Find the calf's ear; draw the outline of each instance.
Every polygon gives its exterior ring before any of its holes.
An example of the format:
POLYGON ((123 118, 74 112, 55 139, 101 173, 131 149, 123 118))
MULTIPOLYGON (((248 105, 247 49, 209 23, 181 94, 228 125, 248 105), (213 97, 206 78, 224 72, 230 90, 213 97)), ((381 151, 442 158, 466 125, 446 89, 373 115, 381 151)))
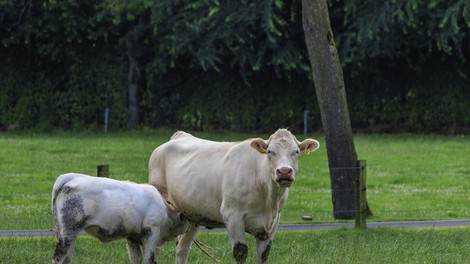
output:
POLYGON ((253 140, 250 144, 251 148, 252 147, 261 153, 265 154, 266 152, 267 154, 267 148, 268 146, 266 142, 262 139, 258 138, 259 139, 253 139, 253 140))
POLYGON ((181 221, 183 216, 182 217, 182 213, 171 204, 165 201, 165 203, 167 210, 168 215, 171 220, 176 221, 181 221))
POLYGON ((300 153, 303 154, 307 155, 314 151, 318 149, 320 145, 319 142, 313 139, 306 139, 299 144, 300 153))
POLYGON ((177 219, 180 221, 186 221, 189 219, 187 218, 180 212, 177 214, 177 219))

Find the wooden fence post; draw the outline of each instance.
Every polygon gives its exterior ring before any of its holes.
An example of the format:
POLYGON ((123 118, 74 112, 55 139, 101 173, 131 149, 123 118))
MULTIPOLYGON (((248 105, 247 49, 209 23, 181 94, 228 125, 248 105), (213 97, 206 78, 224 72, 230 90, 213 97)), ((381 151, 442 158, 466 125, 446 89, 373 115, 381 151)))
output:
POLYGON ((366 192, 366 160, 357 160, 356 163, 358 171, 357 176, 355 180, 355 206, 356 210, 355 217, 355 228, 366 228, 367 203, 366 192))
POLYGON ((98 165, 97 168, 97 176, 100 177, 104 177, 109 178, 109 165, 98 165))

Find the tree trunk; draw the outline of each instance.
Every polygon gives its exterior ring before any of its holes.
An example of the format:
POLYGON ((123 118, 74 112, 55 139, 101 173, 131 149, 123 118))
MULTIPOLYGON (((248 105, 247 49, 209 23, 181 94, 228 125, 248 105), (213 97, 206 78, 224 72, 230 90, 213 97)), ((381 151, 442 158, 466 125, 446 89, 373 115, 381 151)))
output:
POLYGON ((139 66, 136 58, 128 53, 129 66, 128 83, 128 108, 129 114, 127 126, 129 128, 133 128, 139 124, 139 114, 138 95, 138 91, 140 83, 141 77, 140 67, 139 66))
POLYGON ((319 104, 325 136, 332 190, 333 215, 335 219, 352 219, 355 215, 355 203, 354 180, 358 175, 359 170, 355 169, 357 157, 353 139, 347 104, 343 75, 331 28, 326 0, 302 0, 303 27, 311 65, 315 87, 319 104))

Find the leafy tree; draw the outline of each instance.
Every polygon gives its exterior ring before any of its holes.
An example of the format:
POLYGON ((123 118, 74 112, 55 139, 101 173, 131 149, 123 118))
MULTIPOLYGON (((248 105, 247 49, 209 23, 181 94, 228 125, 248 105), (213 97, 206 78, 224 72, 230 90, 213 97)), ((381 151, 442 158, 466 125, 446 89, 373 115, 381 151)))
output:
MULTIPOLYGON (((229 94, 252 93, 254 89, 260 89, 258 96, 276 100, 275 94, 281 94, 285 85, 302 94, 309 80, 309 66, 302 28, 300 1, 263 0, 259 1, 235 0, 122 1, 114 0, 90 1, 62 1, 2 0, 0 4, 0 58, 3 64, 0 70, 0 107, 4 113, 0 118, 0 123, 18 122, 27 127, 34 127, 37 120, 42 118, 52 126, 69 128, 77 119, 86 124, 98 122, 102 107, 113 105, 112 113, 120 116, 119 126, 154 125, 148 120, 160 116, 164 107, 168 117, 166 124, 181 124, 194 100, 189 86, 207 90, 199 94, 211 94, 212 90, 229 94), (211 87, 204 83, 206 76, 211 76, 223 85, 230 79, 230 85, 221 90, 213 82, 211 87), (104 91, 114 95, 102 100, 104 91), (127 122, 121 121, 125 114, 127 122)), ((436 126, 451 122, 468 124, 466 104, 453 95, 462 94, 469 50, 469 2, 464 0, 433 0, 353 1, 329 0, 329 5, 332 28, 348 86, 353 93, 348 95, 359 104, 350 104, 352 121, 357 124, 399 123, 426 125, 433 121, 436 126), (429 72, 430 65, 457 70, 457 85, 450 97, 446 96, 453 121, 442 120, 436 123, 429 117, 418 120, 414 117, 429 116, 425 102, 415 101, 423 95, 436 94, 419 86, 421 74, 429 72), (410 104, 407 109, 415 112, 409 121, 395 108, 404 102, 410 104)), ((254 100, 245 108, 260 114, 266 108, 254 100)), ((266 119, 266 123, 249 119, 250 124, 266 124, 270 121, 261 114, 257 119, 266 119)), ((206 114, 217 120, 219 116, 206 108, 206 114)), ((280 114, 273 111, 269 119, 276 120, 280 114)), ((445 77, 456 80, 448 69, 445 77)), ((235 117, 227 116, 224 122, 229 123, 235 117)), ((197 107, 191 111, 197 114, 201 109, 197 107)))
POLYGON ((345 74, 345 80, 349 88, 348 97, 357 104, 350 104, 352 122, 358 127, 389 127, 395 131, 399 129, 422 131, 426 129, 436 130, 468 122, 464 114, 469 108, 462 105, 462 97, 453 95, 459 94, 468 96, 470 91, 465 87, 468 80, 468 66, 470 23, 469 15, 470 2, 463 0, 444 1, 440 0, 422 1, 418 0, 404 1, 400 0, 388 1, 357 1, 330 1, 330 9, 333 31, 345 74), (440 118, 444 112, 450 118, 440 118))
POLYGON ((421 0, 367 1, 353 0, 351 1, 331 1, 332 19, 340 54, 343 64, 347 66, 352 64, 367 68, 374 68, 383 59, 394 61, 402 59, 406 61, 410 68, 420 67, 424 61, 430 58, 435 54, 439 54, 443 57, 455 57, 463 61, 465 60, 465 53, 469 52, 468 42, 470 31, 470 2, 466 0, 433 0, 425 1, 421 0))
POLYGON ((189 70, 209 70, 234 69, 244 76, 267 66, 273 66, 279 74, 306 67, 302 62, 303 58, 297 44, 289 40, 291 31, 287 26, 296 19, 296 13, 287 11, 285 3, 279 0, 251 1, 226 1, 210 0, 188 1, 121 1, 109 0, 105 2, 114 15, 114 22, 122 31, 120 42, 125 48, 129 63, 129 104, 130 110, 129 127, 138 124, 138 91, 145 87, 148 90, 158 86, 159 82, 169 69, 176 68, 180 71, 189 70))
MULTIPOLYGON (((95 107, 103 108, 101 98, 106 96, 98 83, 83 77, 95 74, 106 74, 107 69, 99 65, 102 61, 111 63, 114 49, 108 46, 115 40, 113 26, 106 10, 100 9, 100 5, 92 1, 38 1, 25 0, 21 1, 0 1, 0 35, 3 48, 0 55, 4 64, 2 68, 2 108, 7 114, 2 117, 1 123, 17 123, 25 127, 33 127, 43 123, 49 126, 71 127, 75 124, 96 121, 95 107), (98 96, 94 93, 103 93, 98 96)), ((107 89, 116 80, 111 80, 106 84, 103 79, 103 89, 107 89)))

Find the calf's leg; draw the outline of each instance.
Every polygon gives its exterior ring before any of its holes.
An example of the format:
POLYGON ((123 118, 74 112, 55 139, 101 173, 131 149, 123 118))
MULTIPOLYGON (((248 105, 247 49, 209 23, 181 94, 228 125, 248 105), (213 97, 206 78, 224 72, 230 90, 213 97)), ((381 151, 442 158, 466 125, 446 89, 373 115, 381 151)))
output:
POLYGON ((127 240, 127 244, 128 254, 130 259, 130 263, 133 264, 140 264, 142 260, 142 254, 140 246, 140 242, 134 239, 128 238, 127 240))
POLYGON ((142 242, 143 246, 143 250, 144 262, 147 263, 152 264, 156 264, 157 262, 157 256, 156 252, 160 253, 159 252, 160 248, 159 247, 159 242, 161 241, 160 232, 158 228, 154 228, 152 229, 148 229, 152 231, 147 231, 147 233, 144 238, 142 242))
POLYGON ((57 235, 55 248, 52 259, 52 263, 55 264, 62 264, 71 263, 74 249, 75 243, 78 233, 76 234, 65 235, 61 234, 57 235))

